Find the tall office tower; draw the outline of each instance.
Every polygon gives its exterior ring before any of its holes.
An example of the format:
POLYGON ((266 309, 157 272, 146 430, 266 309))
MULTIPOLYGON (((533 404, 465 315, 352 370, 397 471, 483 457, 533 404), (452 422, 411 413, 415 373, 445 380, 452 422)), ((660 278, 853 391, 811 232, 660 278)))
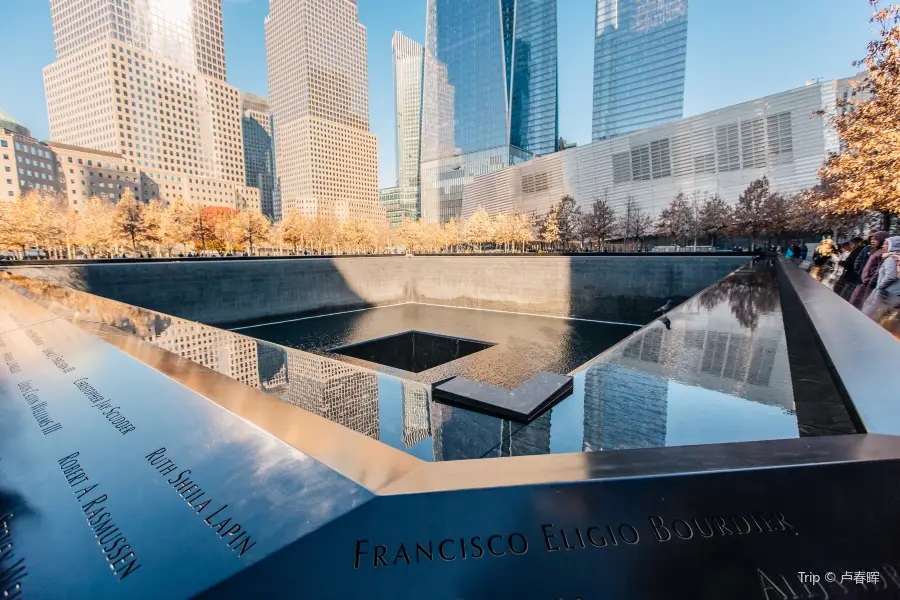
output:
POLYGON ((275 163, 272 120, 269 103, 266 98, 244 91, 241 96, 244 162, 246 171, 246 185, 260 189, 260 200, 262 213, 273 219, 277 218, 274 203, 275 163))
POLYGON ((425 92, 423 105, 422 214, 427 221, 443 221, 460 216, 462 184, 465 179, 556 151, 558 139, 557 47, 557 2, 552 0, 428 0, 426 18, 425 92), (452 122, 452 139, 445 131, 452 122))
POLYGON ((382 205, 386 208, 388 219, 393 226, 400 224, 405 217, 416 221, 419 217, 419 174, 421 159, 422 119, 422 101, 424 62, 424 48, 418 43, 399 32, 395 32, 392 41, 393 69, 396 117, 397 163, 397 191, 393 194, 382 194, 382 205))
POLYGON ((66 144, 120 154, 141 172, 140 196, 145 200, 156 197, 167 202, 179 197, 200 205, 259 208, 259 190, 246 188, 238 91, 226 83, 222 26, 221 0, 50 0, 57 60, 43 70, 52 140, 66 144))
POLYGON ((376 138, 369 131, 367 80, 366 28, 359 23, 357 4, 352 0, 270 0, 270 12, 265 23, 270 102, 274 119, 276 165, 282 211, 285 215, 294 210, 309 215, 319 215, 340 219, 384 220, 384 212, 378 205, 376 138))
POLYGON ((688 0, 597 0, 595 40, 593 112, 592 140, 601 140, 682 118, 683 108, 688 23, 688 0))

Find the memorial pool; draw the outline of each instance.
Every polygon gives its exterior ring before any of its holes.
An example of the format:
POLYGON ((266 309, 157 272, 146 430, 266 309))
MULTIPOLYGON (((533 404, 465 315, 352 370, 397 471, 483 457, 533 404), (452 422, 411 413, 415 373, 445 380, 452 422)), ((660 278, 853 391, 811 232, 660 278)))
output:
POLYGON ((412 303, 278 322, 274 324, 234 328, 238 333, 301 350, 327 354, 335 358, 430 384, 456 374, 495 385, 513 388, 539 371, 566 374, 638 330, 639 326, 614 323, 412 303), (383 359, 360 360, 341 352, 339 348, 410 331, 414 331, 484 342, 490 347, 417 373, 406 370, 402 373, 390 369, 389 353, 404 351, 401 341, 385 345, 383 359))

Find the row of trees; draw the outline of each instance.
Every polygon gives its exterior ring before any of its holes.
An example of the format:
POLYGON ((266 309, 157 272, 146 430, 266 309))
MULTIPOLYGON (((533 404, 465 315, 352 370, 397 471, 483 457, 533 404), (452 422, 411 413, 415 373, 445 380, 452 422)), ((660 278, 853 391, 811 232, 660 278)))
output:
POLYGON ((255 244, 271 239, 270 222, 260 213, 222 208, 200 208, 179 198, 168 206, 154 200, 146 204, 137 201, 130 190, 126 190, 116 204, 97 197, 88 198, 80 212, 71 210, 66 199, 30 192, 12 202, 0 202, 0 249, 24 253, 33 248, 44 250, 52 258, 75 257, 79 251, 90 258, 128 252, 134 255, 145 252, 156 256, 171 255, 178 246, 184 253, 201 250, 240 251, 246 244, 252 254, 255 244))
POLYGON ((751 247, 760 239, 783 241, 790 234, 815 233, 856 233, 861 227, 859 214, 831 215, 817 207, 816 191, 806 191, 790 196, 772 192, 767 178, 763 177, 750 183, 732 207, 717 195, 700 197, 696 194, 690 198, 680 193, 661 211, 654 230, 656 236, 672 240, 679 244, 696 244, 699 240, 714 245, 721 236, 731 235, 749 238, 751 247))
POLYGON ((280 223, 274 226, 261 213, 214 207, 197 207, 179 198, 168 206, 155 201, 143 205, 127 190, 116 204, 95 197, 88 200, 79 214, 69 209, 67 201, 31 192, 13 202, 0 203, 0 249, 24 253, 31 248, 43 249, 52 258, 84 256, 91 258, 121 254, 163 256, 209 251, 231 253, 282 250, 315 254, 372 253, 402 250, 419 253, 473 250, 482 251, 487 244, 504 251, 524 251, 536 245, 549 249, 567 249, 578 241, 585 248, 606 249, 612 240, 631 249, 642 246, 647 237, 654 236, 688 244, 703 240, 714 246, 721 236, 734 235, 756 239, 761 236, 778 237, 792 231, 825 231, 835 225, 819 216, 811 193, 789 198, 770 192, 766 178, 751 183, 732 208, 717 195, 704 197, 679 195, 655 219, 629 197, 618 214, 606 197, 598 198, 585 211, 568 195, 542 216, 498 214, 492 217, 480 207, 468 221, 439 224, 407 220, 395 229, 361 220, 339 221, 292 212, 280 223))
POLYGON ((622 239, 626 248, 640 244, 651 233, 653 220, 649 213, 640 208, 634 198, 630 197, 626 200, 622 214, 618 214, 610 205, 606 196, 596 199, 585 212, 571 196, 564 196, 559 203, 553 205, 548 213, 538 219, 538 240, 552 248, 562 247, 567 248, 574 242, 579 241, 583 246, 604 249, 610 240, 622 239))
POLYGON ((12 202, 0 202, 0 250, 11 250, 22 256, 32 249, 44 250, 50 258, 86 256, 90 258, 145 254, 158 257, 209 251, 227 253, 289 250, 295 253, 333 254, 356 253, 375 253, 387 251, 436 252, 470 249, 480 251, 486 243, 509 250, 524 250, 527 243, 534 241, 531 218, 525 215, 498 215, 492 218, 483 210, 478 210, 469 221, 434 224, 407 220, 395 229, 363 220, 339 221, 320 216, 314 217, 292 212, 278 224, 271 224, 261 213, 214 207, 198 207, 179 198, 167 206, 154 200, 146 204, 137 201, 129 190, 115 204, 96 197, 89 199, 79 212, 72 211, 65 199, 30 192, 12 202))

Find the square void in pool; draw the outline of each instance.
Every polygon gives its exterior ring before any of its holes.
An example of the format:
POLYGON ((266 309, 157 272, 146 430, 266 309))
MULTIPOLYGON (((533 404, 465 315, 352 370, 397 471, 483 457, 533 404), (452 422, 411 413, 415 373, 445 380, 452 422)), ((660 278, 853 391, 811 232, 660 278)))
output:
POLYGON ((330 349, 329 352, 352 357, 414 373, 419 373, 489 348, 495 344, 485 342, 412 330, 401 333, 341 347, 330 349))

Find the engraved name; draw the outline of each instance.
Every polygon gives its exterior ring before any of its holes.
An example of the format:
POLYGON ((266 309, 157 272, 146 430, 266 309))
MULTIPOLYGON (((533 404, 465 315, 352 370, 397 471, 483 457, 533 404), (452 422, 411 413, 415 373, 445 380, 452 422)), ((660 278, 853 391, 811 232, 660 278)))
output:
POLYGON ((18 384, 18 387, 30 409, 36 422, 45 436, 49 434, 62 429, 62 424, 54 420, 50 415, 48 411, 48 403, 45 401, 41 401, 37 393, 39 390, 35 388, 30 380, 18 384))
POLYGON ((112 399, 106 399, 94 388, 88 383, 87 378, 82 378, 73 383, 91 402, 93 407, 100 411, 103 416, 123 435, 136 430, 136 426, 129 421, 120 411, 120 406, 112 407, 112 399))
POLYGON ((10 525, 14 516, 13 513, 0 514, 0 598, 7 600, 18 600, 23 598, 23 592, 22 581, 27 575, 24 559, 16 556, 10 525))
POLYGON ((253 540, 248 531, 230 515, 231 511, 226 511, 228 504, 214 503, 201 486, 189 477, 193 472, 188 468, 174 474, 179 468, 171 458, 166 455, 166 448, 162 447, 145 456, 146 461, 165 477, 172 474, 166 481, 195 513, 202 516, 203 512, 210 513, 203 520, 206 525, 215 530, 215 535, 225 541, 225 545, 241 557, 258 543, 253 540), (212 509, 222 504, 216 511, 212 509))
POLYGON ((21 372, 21 368, 19 364, 16 360, 11 352, 5 352, 4 355, 4 360, 8 367, 11 374, 15 374, 21 372))
POLYGON ((816 599, 825 600, 829 598, 846 596, 863 592, 868 596, 875 593, 894 589, 900 591, 900 565, 882 564, 864 570, 879 572, 879 578, 877 582, 853 582, 843 583, 840 578, 843 568, 836 568, 837 576, 836 581, 828 581, 822 578, 814 583, 810 581, 802 581, 798 573, 784 574, 767 573, 757 568, 757 572, 763 599, 768 600, 787 600, 816 599))
POLYGON ((372 568, 416 564, 424 562, 448 562, 524 554, 534 547, 546 552, 572 551, 631 546, 641 543, 676 543, 705 538, 769 534, 792 532, 794 528, 779 511, 769 511, 736 515, 666 519, 658 515, 650 515, 644 524, 599 524, 559 527, 551 523, 541 524, 534 534, 516 533, 422 541, 406 542, 397 545, 377 544, 368 540, 358 540, 355 547, 354 569, 371 565, 372 568), (535 546, 530 543, 530 539, 541 540, 535 546))
POLYGON ((42 346, 44 343, 41 337, 30 329, 25 331, 26 336, 37 346, 42 346))
POLYGON ((142 565, 127 538, 113 520, 112 514, 105 503, 110 499, 107 494, 93 492, 100 484, 89 482, 84 470, 76 460, 81 453, 76 452, 58 460, 61 470, 72 488, 82 486, 78 489, 73 489, 73 493, 78 501, 88 523, 94 533, 104 557, 109 564, 112 574, 121 581, 139 569, 142 565))
POLYGON ((75 370, 75 367, 68 364, 61 355, 51 348, 46 348, 43 352, 47 358, 53 362, 63 373, 68 373, 75 370))

